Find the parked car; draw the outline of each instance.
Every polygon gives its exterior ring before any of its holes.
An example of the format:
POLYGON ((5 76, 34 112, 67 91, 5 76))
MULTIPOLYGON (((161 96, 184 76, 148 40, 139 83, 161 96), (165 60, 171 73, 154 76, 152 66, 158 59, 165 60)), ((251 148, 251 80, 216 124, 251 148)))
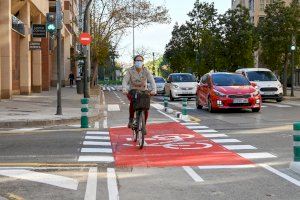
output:
POLYGON ((188 73, 173 73, 171 74, 170 74, 165 85, 165 91, 166 95, 169 95, 171 101, 174 101, 174 99, 179 98, 184 98, 182 97, 191 98, 195 98, 196 93, 197 83, 196 79, 192 74, 188 73))
POLYGON ((158 77, 154 77, 155 82, 156 84, 157 90, 157 94, 164 94, 165 92, 165 82, 166 82, 164 78, 162 77, 156 76, 158 77))
POLYGON ((196 106, 199 110, 203 107, 208 107, 208 110, 211 112, 218 110, 234 108, 245 109, 252 109, 253 112, 259 112, 261 108, 261 96, 259 92, 255 87, 254 84, 251 84, 248 79, 243 76, 239 74, 233 73, 209 73, 202 76, 197 88, 196 106))
POLYGON ((235 72, 241 74, 244 76, 251 82, 255 83, 257 86, 261 94, 263 100, 264 99, 273 99, 277 101, 277 102, 281 102, 283 99, 283 90, 282 85, 280 82, 271 70, 264 68, 243 68, 245 69, 240 69, 235 72))

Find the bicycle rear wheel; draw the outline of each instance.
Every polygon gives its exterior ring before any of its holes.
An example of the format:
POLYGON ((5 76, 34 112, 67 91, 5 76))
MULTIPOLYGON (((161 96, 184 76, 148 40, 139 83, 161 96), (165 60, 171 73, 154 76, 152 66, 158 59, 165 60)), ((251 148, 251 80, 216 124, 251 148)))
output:
POLYGON ((143 111, 141 111, 139 112, 138 123, 138 136, 137 134, 139 148, 142 149, 144 145, 144 138, 145 122, 145 116, 143 111))
POLYGON ((133 123, 132 134, 132 141, 135 142, 137 141, 138 129, 136 120, 135 119, 133 123))

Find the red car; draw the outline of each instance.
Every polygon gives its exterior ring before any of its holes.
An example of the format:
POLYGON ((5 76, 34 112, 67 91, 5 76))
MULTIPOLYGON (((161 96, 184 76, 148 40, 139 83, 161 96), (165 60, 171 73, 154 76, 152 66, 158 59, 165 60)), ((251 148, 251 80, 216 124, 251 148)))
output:
POLYGON ((234 108, 245 109, 252 109, 253 112, 259 112, 261 108, 261 96, 259 92, 255 87, 255 85, 250 83, 245 77, 239 74, 229 73, 210 73, 204 75, 201 79, 197 87, 196 104, 197 108, 200 109, 205 106, 211 112, 218 110, 234 108))

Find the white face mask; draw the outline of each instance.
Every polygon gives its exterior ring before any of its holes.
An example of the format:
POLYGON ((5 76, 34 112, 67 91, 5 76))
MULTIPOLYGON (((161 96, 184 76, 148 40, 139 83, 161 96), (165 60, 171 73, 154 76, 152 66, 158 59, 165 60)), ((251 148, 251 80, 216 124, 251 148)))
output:
POLYGON ((135 67, 138 68, 142 68, 143 64, 143 62, 141 61, 135 61, 135 67))

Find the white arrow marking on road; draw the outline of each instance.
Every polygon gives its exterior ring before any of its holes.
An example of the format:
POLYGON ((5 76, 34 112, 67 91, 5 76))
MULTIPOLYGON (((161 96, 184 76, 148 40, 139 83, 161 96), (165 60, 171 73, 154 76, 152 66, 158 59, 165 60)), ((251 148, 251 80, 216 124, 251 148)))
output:
POLYGON ((94 168, 90 168, 88 175, 87 184, 86 189, 85 196, 84 200, 96 200, 97 183, 97 167, 92 167, 94 168))
POLYGON ((73 190, 77 190, 78 186, 78 181, 74 179, 57 175, 41 173, 28 170, 0 170, 0 175, 14 178, 26 180, 35 182, 42 183, 59 187, 73 190))
POLYGON ((115 169, 111 168, 107 168, 107 183, 109 195, 109 200, 119 200, 119 196, 117 184, 115 169))

